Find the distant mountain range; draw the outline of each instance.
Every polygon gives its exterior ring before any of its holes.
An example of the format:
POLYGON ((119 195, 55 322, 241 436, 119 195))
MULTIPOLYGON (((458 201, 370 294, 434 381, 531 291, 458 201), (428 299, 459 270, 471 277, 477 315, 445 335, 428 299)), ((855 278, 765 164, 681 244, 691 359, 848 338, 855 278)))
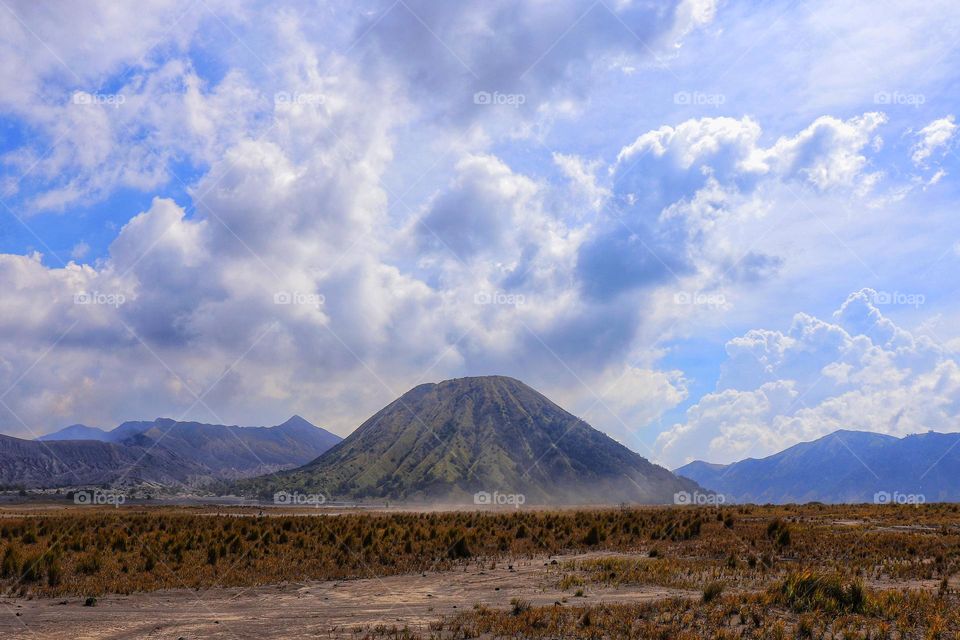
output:
POLYGON ((148 450, 141 447, 127 446, 93 440, 33 441, 0 435, 0 488, 50 488, 95 485, 132 485, 151 484, 169 486, 181 486, 211 476, 206 469, 163 448, 148 450))
POLYGON ((110 431, 77 424, 31 441, 0 435, 0 485, 10 487, 44 488, 94 484, 103 485, 148 483, 169 486, 195 486, 259 475, 299 466, 315 458, 339 442, 339 437, 310 423, 299 416, 294 416, 276 427, 244 427, 185 422, 162 418, 151 421, 127 422, 110 431))
POLYGON ((651 463, 564 410, 522 382, 501 375, 458 379, 417 386, 368 419, 342 442, 300 469, 237 483, 242 490, 267 495, 279 490, 321 493, 334 500, 372 498, 405 501, 429 501, 470 502, 478 492, 480 501, 520 495, 526 504, 558 504, 673 503, 675 492, 699 490, 697 485, 651 463))
POLYGON ((695 461, 675 470, 676 474, 691 479, 735 502, 780 503, 819 501, 831 503, 854 502, 960 501, 960 434, 931 432, 898 438, 878 433, 841 430, 811 442, 798 444, 776 454, 760 459, 749 459, 726 465, 695 461))
POLYGON ((960 433, 925 433, 901 438, 875 433, 843 430, 760 459, 748 459, 726 465, 695 461, 670 472, 624 447, 516 379, 489 375, 420 385, 378 411, 344 440, 296 416, 275 427, 239 427, 162 419, 124 423, 109 431, 78 424, 30 441, 0 435, 0 487, 44 488, 98 485, 154 485, 173 489, 205 487, 210 490, 268 497, 279 490, 319 493, 331 500, 381 500, 459 504, 522 499, 524 504, 673 503, 677 493, 714 492, 738 503, 843 502, 960 502, 960 433))

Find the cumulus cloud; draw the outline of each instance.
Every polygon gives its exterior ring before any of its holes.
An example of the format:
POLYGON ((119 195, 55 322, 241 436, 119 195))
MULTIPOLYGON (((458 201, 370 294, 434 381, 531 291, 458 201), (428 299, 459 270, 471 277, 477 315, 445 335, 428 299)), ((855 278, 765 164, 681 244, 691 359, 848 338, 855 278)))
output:
MULTIPOLYGON (((188 164, 197 175, 184 186, 188 197, 158 198, 131 217, 96 263, 48 268, 39 255, 2 257, 9 319, 0 353, 8 412, 2 424, 11 432, 53 428, 64 420, 111 421, 184 411, 202 419, 253 422, 299 410, 343 431, 417 381, 484 369, 524 376, 523 354, 535 352, 555 370, 554 354, 572 363, 585 354, 597 371, 606 369, 610 353, 630 340, 632 321, 600 330, 601 318, 569 291, 572 265, 583 231, 570 229, 546 205, 549 189, 483 149, 459 150, 453 178, 406 218, 390 210, 392 191, 385 185, 399 144, 394 133, 431 109, 448 110, 452 121, 480 119, 494 129, 504 112, 472 101, 476 90, 530 93, 517 117, 535 117, 538 104, 579 90, 568 74, 624 51, 637 60, 710 19, 709 10, 684 3, 654 11, 649 8, 569 2, 538 8, 501 3, 387 3, 369 21, 344 8, 353 25, 351 34, 289 11, 252 15, 213 3, 201 13, 187 3, 167 2, 132 11, 98 4, 83 12, 38 13, 30 3, 15 3, 6 46, 18 68, 0 107, 40 133, 3 155, 24 214, 91 204, 123 188, 149 193, 181 180, 172 166, 188 164), (195 56, 195 34, 206 20, 227 21, 245 46, 253 37, 263 46, 252 58, 195 56), (588 342, 571 339, 581 332, 594 334, 588 342)), ((567 163, 594 203, 604 193, 586 176, 590 169, 567 163)))
POLYGON ((886 120, 881 113, 871 112, 845 120, 823 116, 792 136, 782 136, 769 146, 762 145, 763 128, 751 118, 710 117, 698 118, 646 132, 621 149, 610 171, 612 197, 602 219, 580 249, 578 269, 586 291, 597 299, 610 299, 627 292, 647 290, 672 282, 675 291, 706 290, 736 282, 755 282, 776 273, 783 263, 783 257, 765 252, 753 239, 750 230, 783 200, 796 201, 798 191, 809 197, 834 192, 858 197, 869 193, 879 179, 878 172, 870 172, 868 154, 873 152, 873 134, 886 120))
MULTIPOLYGON (((630 445, 634 445, 642 431, 688 397, 688 381, 680 370, 660 371, 642 367, 615 365, 592 381, 590 393, 570 388, 566 394, 579 399, 574 407, 580 417, 630 445)), ((653 455, 653 450, 642 450, 643 455, 653 455)))
MULTIPOLYGON (((708 174, 720 180, 734 180, 760 175, 775 175, 803 180, 821 189, 838 186, 853 186, 856 180, 863 180, 867 159, 863 154, 875 130, 887 120, 883 113, 869 112, 845 121, 829 116, 823 116, 795 135, 782 137, 769 147, 760 146, 761 126, 750 118, 710 117, 688 120, 675 127, 667 126, 641 135, 631 144, 623 148, 617 157, 617 171, 631 180, 643 180, 645 165, 652 159, 667 159, 677 174, 676 179, 697 179, 696 174, 708 174)), ((668 198, 674 194, 670 191, 655 190, 668 198)), ((632 181, 631 186, 649 185, 632 181)), ((662 180, 661 176, 655 175, 651 179, 662 180)), ((688 187, 684 180, 679 186, 688 187)))
POLYGON ((693 30, 710 22, 715 16, 714 0, 674 0, 656 5, 630 2, 590 2, 586 0, 563 0, 547 3, 518 3, 502 0, 447 3, 422 0, 394 3, 385 0, 356 28, 357 48, 367 55, 371 66, 394 65, 411 81, 411 88, 418 94, 420 107, 436 117, 460 120, 480 119, 492 126, 498 120, 512 123, 511 108, 499 108, 492 95, 523 96, 519 110, 534 114, 539 107, 565 96, 583 97, 586 87, 583 82, 593 69, 627 59, 636 64, 649 63, 651 56, 669 56, 672 48, 693 30), (478 91, 491 95, 490 101, 474 100, 478 91))
POLYGON ((609 189, 600 183, 597 173, 600 169, 602 164, 600 160, 586 161, 580 157, 570 154, 565 154, 554 152, 553 159, 555 163, 570 182, 572 191, 575 197, 582 198, 588 212, 597 211, 610 196, 609 189))
MULTIPOLYGON (((811 118, 785 132, 774 122, 739 114, 680 121, 629 113, 611 146, 593 142, 592 89, 682 54, 684 41, 718 18, 716 3, 706 0, 651 3, 566 1, 560 2, 383 2, 367 13, 339 4, 325 14, 206 3, 157 2, 132 9, 97 3, 88 11, 43 12, 26 2, 11 5, 21 21, 4 22, 10 71, 0 73, 0 108, 30 135, 16 136, 2 157, 18 214, 64 213, 131 191, 146 198, 124 215, 106 251, 88 235, 68 240, 75 262, 55 268, 37 253, 0 254, 0 382, 5 390, 0 427, 20 435, 80 420, 102 425, 159 415, 241 423, 268 423, 296 411, 343 433, 418 381, 502 372, 525 379, 625 441, 686 400, 691 382, 679 366, 657 366, 674 323, 688 317, 720 316, 734 304, 677 305, 677 293, 756 287, 778 274, 792 258, 760 242, 759 224, 805 223, 786 197, 856 199, 877 184, 877 133, 886 122, 881 114, 811 118), (34 42, 27 26, 52 46, 51 56, 34 42)), ((835 385, 865 384, 887 371, 930 370, 945 358, 882 322, 856 330, 853 302, 841 318, 787 335, 752 333, 728 345, 731 362, 717 395, 703 399, 683 428, 694 431, 735 404, 745 433, 800 398, 818 398, 819 386, 791 371, 816 364, 835 385), (848 339, 854 344, 839 361, 829 351, 848 339), (748 368, 756 355, 768 368, 748 368)))
POLYGON ((222 137, 245 126, 244 109, 228 109, 227 101, 249 99, 250 90, 241 91, 235 76, 229 75, 216 87, 204 87, 185 55, 185 48, 205 16, 181 0, 163 0, 138 6, 117 6, 108 2, 95 2, 81 9, 67 4, 50 13, 29 2, 14 2, 5 8, 2 55, 8 63, 0 74, 0 109, 20 119, 34 134, 2 156, 2 162, 16 178, 16 189, 32 186, 38 192, 26 199, 23 214, 94 202, 118 188, 155 189, 171 180, 169 165, 182 154, 216 153, 210 131, 195 131, 198 119, 189 112, 204 111, 221 122, 215 135, 222 137), (167 59, 158 59, 161 51, 167 59))
POLYGON ((923 336, 915 336, 895 324, 880 311, 885 304, 905 302, 885 292, 864 289, 850 295, 828 322, 800 312, 787 332, 754 329, 726 344, 727 357, 716 392, 707 394, 687 410, 685 422, 676 424, 657 439, 664 456, 678 465, 697 458, 721 462, 766 455, 840 429, 876 431, 898 436, 930 430, 955 431, 960 411, 956 393, 960 388, 960 368, 954 355, 923 336))
POLYGON ((949 147, 957 128, 954 116, 950 115, 932 122, 917 132, 918 142, 913 146, 911 158, 916 165, 924 165, 936 151, 946 151, 949 147))
MULTIPOLYGON (((422 246, 452 251, 457 259, 472 259, 479 253, 503 254, 507 241, 518 239, 517 228, 530 228, 533 217, 539 217, 532 202, 537 193, 537 186, 527 177, 513 173, 503 162, 492 156, 469 156, 457 163, 457 180, 430 207, 428 212, 414 224, 422 246)), ((508 254, 517 254, 516 246, 508 254)))
POLYGON ((822 116, 794 137, 780 139, 769 149, 757 152, 752 160, 761 167, 771 166, 785 175, 799 177, 821 189, 842 186, 855 186, 858 180, 869 184, 875 180, 875 174, 864 174, 867 160, 863 153, 864 148, 871 142, 874 131, 888 120, 884 114, 877 112, 871 112, 845 121, 829 116, 822 116))

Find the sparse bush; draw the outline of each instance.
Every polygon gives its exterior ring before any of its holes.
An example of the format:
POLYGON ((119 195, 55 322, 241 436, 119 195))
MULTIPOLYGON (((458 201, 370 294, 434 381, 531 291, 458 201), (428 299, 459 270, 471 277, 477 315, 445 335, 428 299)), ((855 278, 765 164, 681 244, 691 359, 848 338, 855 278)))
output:
POLYGON ((774 594, 776 601, 789 607, 798 612, 819 611, 830 613, 861 613, 866 603, 866 596, 862 583, 855 581, 844 583, 839 575, 821 575, 809 570, 788 574, 774 594))
POLYGON ((602 540, 602 535, 598 526, 594 524, 590 529, 585 537, 583 541, 585 545, 591 546, 595 546, 599 544, 602 540))
POLYGON ((710 603, 721 595, 724 589, 724 584, 720 582, 712 582, 703 589, 702 596, 702 601, 705 603, 710 603))
POLYGON ((528 601, 518 598, 514 598, 510 600, 511 608, 511 613, 516 616, 528 611, 532 607, 528 601))
POLYGON ((473 555, 467 543, 466 538, 461 536, 457 541, 450 549, 448 554, 451 559, 462 559, 469 558, 473 555))

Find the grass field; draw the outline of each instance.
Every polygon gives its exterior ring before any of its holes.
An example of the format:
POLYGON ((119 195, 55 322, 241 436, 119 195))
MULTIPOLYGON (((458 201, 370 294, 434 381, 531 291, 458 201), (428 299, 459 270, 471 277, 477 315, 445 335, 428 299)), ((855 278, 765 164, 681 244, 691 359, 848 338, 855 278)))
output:
POLYGON ((960 637, 960 621, 952 577, 960 567, 960 513, 955 505, 889 506, 841 506, 809 505, 780 507, 628 508, 602 510, 338 513, 307 509, 297 513, 246 509, 178 508, 80 508, 28 511, 4 510, 0 519, 0 588, 14 598, 90 598, 174 588, 207 589, 429 573, 449 575, 451 581, 468 568, 481 571, 520 560, 544 565, 540 592, 558 592, 557 601, 551 606, 532 606, 521 594, 506 608, 464 602, 456 614, 437 615, 428 630, 385 626, 365 628, 360 635, 375 637, 473 637, 489 635, 544 637, 816 637, 855 638, 960 637), (619 590, 652 585, 697 594, 640 603, 610 601, 619 590), (590 552, 571 560, 551 556, 590 552), (597 594, 604 594, 604 603, 593 603, 597 594))

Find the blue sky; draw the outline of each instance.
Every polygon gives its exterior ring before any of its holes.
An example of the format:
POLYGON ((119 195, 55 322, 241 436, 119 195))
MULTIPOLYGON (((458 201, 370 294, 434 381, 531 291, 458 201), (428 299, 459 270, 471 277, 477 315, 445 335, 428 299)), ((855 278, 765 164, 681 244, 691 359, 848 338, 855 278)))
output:
POLYGON ((5 68, 0 76, 0 431, 27 438, 75 422, 100 426, 159 416, 241 424, 277 424, 294 412, 344 435, 389 400, 420 382, 499 372, 522 379, 642 454, 671 467, 697 457, 720 462, 770 453, 843 427, 903 434, 960 425, 956 277, 960 256, 956 171, 960 11, 954 3, 661 1, 256 3, 169 0, 131 5, 10 2, 0 17, 5 68))

